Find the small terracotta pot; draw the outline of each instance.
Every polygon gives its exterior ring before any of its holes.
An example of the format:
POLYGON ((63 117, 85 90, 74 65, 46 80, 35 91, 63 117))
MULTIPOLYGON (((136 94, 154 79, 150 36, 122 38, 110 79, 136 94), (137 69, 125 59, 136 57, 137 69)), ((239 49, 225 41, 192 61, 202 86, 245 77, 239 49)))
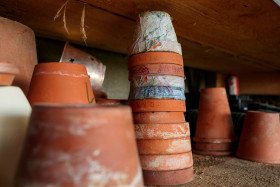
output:
POLYGON ((13 85, 21 88, 26 95, 27 95, 30 83, 32 77, 32 73, 34 68, 37 63, 37 57, 35 36, 34 32, 28 27, 16 21, 1 17, 0 18, 0 39, 1 43, 0 48, 0 57, 1 61, 8 62, 17 66, 20 70, 20 71, 13 81, 13 85))
POLYGON ((96 98, 96 103, 99 104, 106 104, 104 105, 116 104, 129 105, 129 104, 128 100, 113 99, 104 99, 96 98))
POLYGON ((169 171, 154 171, 144 170, 143 173, 144 181, 145 185, 157 185, 161 186, 174 185, 179 185, 187 183, 193 180, 194 176, 193 169, 193 167, 192 167, 184 169, 169 171))
POLYGON ((12 187, 16 171, 17 166, 23 146, 29 119, 31 112, 31 107, 26 97, 21 89, 17 87, 13 86, 0 86, 0 166, 0 187, 12 187))
POLYGON ((104 106, 73 104, 43 104, 34 106, 29 126, 27 137, 16 180, 17 186, 60 186, 64 187, 85 186, 143 186, 142 175, 136 144, 131 113, 131 109, 127 106, 104 106))
POLYGON ((140 159, 142 168, 144 170, 161 171, 176 170, 188 168, 193 166, 193 162, 192 153, 190 150, 190 152, 178 154, 155 155, 140 155, 140 159))
MULTIPOLYGON (((198 117, 195 135, 196 136, 192 139, 196 142, 211 143, 215 144, 222 143, 231 143, 237 140, 235 134, 232 120, 229 106, 226 94, 226 90, 223 88, 206 88, 201 90, 200 97, 199 106, 198 117)), ((210 150, 204 150, 208 152, 210 150)), ((198 151, 203 151, 202 149, 198 151)), ((228 151, 227 149, 223 151, 228 151)), ((196 150, 196 147, 193 148, 196 150)))
POLYGON ((259 162, 276 164, 280 164, 280 130, 279 113, 270 113, 254 111, 248 111, 246 114, 244 123, 238 147, 236 156, 243 159, 259 162))
POLYGON ((184 77, 184 67, 180 65, 172 64, 167 64, 161 63, 163 64, 147 64, 143 65, 135 66, 129 69, 129 80, 130 80, 134 77, 140 76, 143 75, 171 75, 175 76, 184 77))
POLYGON ((31 105, 35 103, 95 103, 95 99, 90 84, 87 72, 85 66, 79 64, 67 63, 42 63, 35 66, 28 95, 28 99, 31 105))
POLYGON ((15 77, 19 72, 19 67, 18 69, 17 65, 7 63, 3 62, 0 62, 0 85, 11 85, 15 77))
POLYGON ((184 123, 185 121, 184 112, 134 112, 133 115, 134 123, 137 124, 154 124, 169 123, 167 124, 176 123, 184 123))
POLYGON ((191 144, 190 137, 184 137, 186 138, 170 139, 163 139, 153 140, 139 139, 137 140, 137 144, 138 150, 140 155, 147 154, 151 155, 154 154, 158 155, 159 154, 176 154, 183 153, 191 151, 191 144))
POLYGON ((163 99, 148 99, 144 100, 140 100, 130 101, 130 106, 132 107, 132 111, 135 112, 177 112, 185 112, 186 110, 186 108, 185 101, 181 100, 163 99))
POLYGON ((130 56, 129 55, 128 62, 128 67, 129 69, 135 66, 149 64, 163 64, 161 63, 168 64, 175 64, 183 66, 183 59, 182 55, 176 53, 170 52, 162 52, 159 51, 155 52, 150 52, 142 53, 130 56))
POLYGON ((136 139, 154 139, 152 140, 159 139, 166 139, 183 138, 189 136, 190 136, 189 124, 187 123, 180 123, 176 124, 136 124, 134 125, 136 134, 136 139))
POLYGON ((210 151, 222 151, 220 152, 225 151, 232 152, 236 147, 235 143, 209 143, 197 142, 195 145, 196 150, 208 151, 212 152, 210 151))

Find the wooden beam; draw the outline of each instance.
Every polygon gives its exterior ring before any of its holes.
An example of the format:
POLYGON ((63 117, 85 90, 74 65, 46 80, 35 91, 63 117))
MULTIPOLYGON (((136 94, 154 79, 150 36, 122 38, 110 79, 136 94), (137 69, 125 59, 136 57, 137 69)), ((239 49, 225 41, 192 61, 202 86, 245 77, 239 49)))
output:
MULTIPOLYGON (((184 61, 185 65, 192 67, 214 71, 228 72, 231 71, 235 73, 245 72, 268 71, 273 71, 278 69, 265 61, 252 58, 235 53, 227 53, 205 45, 189 40, 189 33, 194 33, 198 29, 195 25, 191 27, 190 21, 196 17, 199 10, 195 10, 190 5, 190 1, 183 3, 177 0, 175 1, 140 1, 136 0, 132 1, 126 1, 122 0, 116 1, 98 1, 87 1, 91 4, 86 6, 86 17, 85 21, 87 37, 87 45, 91 47, 127 54, 127 48, 131 43, 135 25, 135 21, 138 13, 149 8, 163 10, 170 12, 174 19, 175 29, 179 35, 178 40, 182 44, 184 61), (191 17, 187 17, 185 12, 191 11, 193 13, 191 17)), ((53 19, 57 12, 65 1, 63 0, 26 0, 24 1, 15 0, 11 1, 0 1, 0 15, 20 22, 34 29, 38 36, 61 40, 67 40, 74 43, 85 45, 80 32, 80 23, 82 11, 84 4, 76 0, 70 0, 67 5, 66 14, 66 23, 69 31, 68 35, 64 29, 62 16, 55 21, 53 19)), ((202 31, 208 36, 204 36, 198 41, 207 41, 201 43, 208 43, 209 38, 218 40, 216 42, 232 48, 231 42, 233 35, 221 34, 221 30, 217 31, 216 25, 221 23, 215 23, 211 20, 212 26, 207 23, 204 27, 202 23, 207 22, 208 17, 204 22, 200 15, 196 24, 200 24, 202 31), (218 35, 214 38, 208 33, 218 35), (216 39, 220 35, 221 38, 216 39)), ((269 42, 274 48, 270 47, 266 50, 272 50, 276 51, 279 49, 273 45, 276 43, 269 40, 269 42)), ((243 45, 241 39, 234 37, 243 45)), ((271 53, 272 57, 274 58, 275 53, 271 53)), ((200 14, 204 14, 203 10, 200 14)))

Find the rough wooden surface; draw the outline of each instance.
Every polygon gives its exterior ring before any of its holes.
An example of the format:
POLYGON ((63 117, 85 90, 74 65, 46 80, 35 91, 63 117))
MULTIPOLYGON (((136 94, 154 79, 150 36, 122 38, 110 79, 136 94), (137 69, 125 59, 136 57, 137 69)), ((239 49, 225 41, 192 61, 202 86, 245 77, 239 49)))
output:
POLYGON ((193 181, 187 184, 181 185, 179 186, 184 187, 250 187, 264 186, 271 187, 280 187, 280 165, 265 164, 243 160, 235 157, 223 157, 203 156, 194 154, 194 164, 195 176, 193 181))
MULTIPOLYGON (((221 0, 205 1, 201 0, 195 1, 190 1, 176 0, 172 1, 160 0, 101 0, 83 0, 88 3, 86 6, 85 20, 88 46, 126 54, 128 47, 132 41, 133 32, 138 13, 147 10, 161 10, 166 11, 171 14, 176 32, 183 49, 184 63, 191 67, 215 71, 231 72, 243 72, 276 71, 280 70, 280 40, 279 36, 280 32, 280 9, 276 4, 271 1, 259 1, 257 2, 252 0, 238 1, 231 0, 226 2, 221 0)), ((80 21, 84 4, 82 0, 69 0, 66 11, 66 18, 69 35, 65 32, 62 19, 62 16, 55 21, 53 19, 59 9, 66 0, 27 0, 23 1, 19 0, 0 1, 0 15, 23 23, 35 30, 36 34, 40 36, 61 40, 67 40, 79 44, 84 44, 80 30, 80 21)))

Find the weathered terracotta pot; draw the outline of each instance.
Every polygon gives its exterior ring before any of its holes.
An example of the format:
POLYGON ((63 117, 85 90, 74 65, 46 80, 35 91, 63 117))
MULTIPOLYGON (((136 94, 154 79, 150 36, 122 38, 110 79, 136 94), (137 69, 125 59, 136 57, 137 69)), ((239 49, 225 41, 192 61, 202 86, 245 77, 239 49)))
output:
POLYGON ((277 164, 280 164, 280 130, 279 113, 270 113, 255 111, 248 111, 246 114, 244 123, 236 155, 237 157, 248 160, 258 162, 277 164))
POLYGON ((176 154, 183 153, 191 151, 191 144, 190 137, 184 137, 186 138, 170 139, 138 139, 137 141, 137 145, 140 156, 142 154, 156 155, 161 154, 161 155, 168 154, 176 154))
POLYGON ((133 112, 165 112, 169 111, 170 112, 185 112, 186 110, 186 108, 185 101, 181 100, 163 99, 147 99, 145 100, 138 100, 130 101, 130 105, 132 109, 133 112))
POLYGON ((0 86, 0 166, 0 187, 12 187, 17 165, 25 138, 28 121, 31 113, 31 108, 29 103, 26 97, 20 88, 12 86, 0 86))
POLYGON ((167 124, 135 124, 134 127, 135 127, 136 139, 141 139, 145 140, 150 139, 154 140, 165 139, 183 138, 189 136, 190 136, 189 124, 187 123, 183 123, 171 124, 165 123, 167 124))
POLYGON ((106 104, 104 105, 116 104, 129 105, 129 104, 128 100, 116 99, 104 99, 96 98, 96 103, 99 104, 106 104))
POLYGON ((135 66, 149 64, 163 64, 161 63, 168 64, 174 64, 183 66, 183 59, 182 55, 176 53, 170 52, 162 52, 159 51, 155 52, 150 52, 142 53, 130 56, 129 55, 128 62, 128 67, 129 69, 135 66))
POLYGON ((179 170, 163 171, 153 171, 145 170, 143 171, 144 183, 147 185, 156 185, 160 186, 175 185, 179 185, 187 183, 193 180, 194 175, 193 168, 194 167, 190 167, 188 168, 179 170))
POLYGON ((155 155, 140 155, 140 159, 142 168, 144 170, 150 170, 154 171, 158 170, 161 171, 176 170, 183 169, 187 168, 192 167, 193 163, 192 154, 191 150, 190 152, 178 154, 155 155))
POLYGON ((0 39, 1 43, 0 48, 0 58, 2 61, 9 62, 13 64, 19 66, 20 72, 15 78, 13 85, 21 88, 26 95, 27 95, 34 67, 37 63, 37 58, 35 38, 34 32, 26 26, 20 23, 6 18, 0 17, 0 39))
MULTIPOLYGON (((222 144, 227 143, 232 144, 236 139, 232 120, 229 106, 227 98, 225 88, 206 88, 201 90, 200 97, 199 106, 198 117, 195 135, 193 139, 196 143, 202 143, 215 144, 212 146, 216 146, 220 143, 222 144)), ((209 149, 199 149, 196 147, 194 147, 194 152, 201 154, 208 154, 210 151, 212 155, 215 151, 211 149, 209 147, 204 147, 209 149)), ((230 151, 226 148, 225 150, 221 150, 217 151, 219 155, 220 154, 225 155, 230 154, 235 150, 230 151)))
POLYGON ((129 80, 137 76, 146 75, 171 75, 175 76, 184 77, 184 67, 180 65, 172 64, 167 64, 161 63, 163 64, 147 64, 143 65, 135 66, 129 69, 129 80))
POLYGON ((0 62, 0 85, 11 85, 14 80, 15 76, 19 73, 19 69, 18 69, 17 65, 12 64, 4 62, 0 62))
POLYGON ((150 51, 170 51, 182 54, 181 45, 177 41, 176 34, 172 24, 170 15, 168 13, 159 11, 147 11, 140 14, 134 34, 133 43, 129 50, 129 54, 135 54, 150 51))
POLYGON ((95 103, 95 99, 92 91, 87 73, 85 66, 79 64, 67 63, 43 63, 36 65, 33 75, 28 95, 28 99, 31 105, 38 103, 95 103))
POLYGON ((185 121, 184 112, 134 112, 133 115, 134 123, 137 124, 156 124, 169 123, 167 124, 176 123, 184 123, 185 121))
POLYGON ((143 186, 142 175, 136 144, 131 113, 131 109, 127 106, 102 106, 79 104, 43 104, 39 105, 34 105, 24 150, 16 179, 17 186, 59 186, 63 187, 102 186, 143 186))

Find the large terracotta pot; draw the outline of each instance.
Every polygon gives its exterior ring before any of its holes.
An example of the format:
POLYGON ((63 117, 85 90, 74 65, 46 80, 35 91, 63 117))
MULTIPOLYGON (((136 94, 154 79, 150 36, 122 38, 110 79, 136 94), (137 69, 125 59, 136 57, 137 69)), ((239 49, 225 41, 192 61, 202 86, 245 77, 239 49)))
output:
POLYGON ((248 111, 246 114, 244 123, 236 155, 237 157, 248 160, 258 162, 277 164, 280 164, 280 128, 279 113, 271 113, 255 111, 248 111))
POLYGON ((0 39, 1 43, 0 48, 0 59, 6 62, 8 62, 18 66, 20 70, 20 72, 15 78, 13 85, 18 86, 22 89, 25 94, 27 95, 34 67, 37 63, 37 58, 35 38, 34 32, 31 29, 24 25, 15 21, 10 20, 2 17, 0 17, 0 39))
POLYGON ((50 186, 71 187, 94 186, 143 186, 142 173, 138 157, 131 113, 131 109, 126 106, 104 106, 73 104, 42 104, 33 106, 33 111, 30 122, 26 141, 16 180, 17 186, 50 186))
POLYGON ((208 148, 202 150, 201 147, 194 147, 194 152, 199 154, 212 155, 227 155, 233 153, 234 149, 229 150, 227 149, 217 151, 215 147, 219 144, 225 144, 223 143, 231 144, 237 140, 235 134, 232 120, 229 106, 227 98, 226 91, 224 88, 206 88, 201 90, 200 97, 199 106, 198 117, 195 135, 193 139, 198 144, 202 143, 206 143, 209 145, 204 148, 208 148), (213 145, 208 146, 212 143, 213 145), (214 147, 214 149, 210 148, 214 147))
POLYGON ((32 105, 36 103, 95 103, 95 99, 90 84, 87 72, 85 66, 79 64, 65 63, 43 63, 36 65, 33 75, 30 87, 28 94, 28 99, 31 104, 32 105))
POLYGON ((154 124, 171 123, 184 123, 185 121, 185 119, 184 112, 134 112, 133 115, 134 123, 137 124, 154 124))

